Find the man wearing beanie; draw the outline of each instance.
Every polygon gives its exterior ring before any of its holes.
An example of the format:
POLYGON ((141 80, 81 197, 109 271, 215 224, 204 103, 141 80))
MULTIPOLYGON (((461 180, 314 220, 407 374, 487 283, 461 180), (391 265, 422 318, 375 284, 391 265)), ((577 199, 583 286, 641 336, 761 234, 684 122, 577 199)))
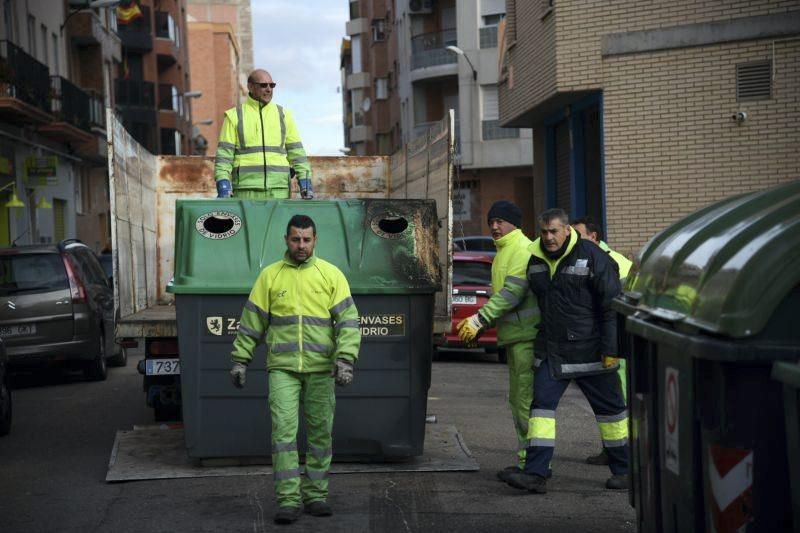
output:
POLYGON ((497 249, 492 268, 492 296, 477 313, 465 319, 458 324, 459 337, 468 345, 472 345, 485 329, 496 326, 498 346, 505 347, 509 371, 509 403, 518 440, 517 451, 517 464, 507 467, 496 474, 503 482, 511 472, 520 472, 525 463, 529 414, 533 393, 533 367, 534 359, 533 344, 539 319, 539 311, 536 299, 529 289, 526 274, 527 266, 531 256, 529 248, 533 243, 521 232, 522 211, 510 201, 498 201, 493 204, 486 218, 497 249))

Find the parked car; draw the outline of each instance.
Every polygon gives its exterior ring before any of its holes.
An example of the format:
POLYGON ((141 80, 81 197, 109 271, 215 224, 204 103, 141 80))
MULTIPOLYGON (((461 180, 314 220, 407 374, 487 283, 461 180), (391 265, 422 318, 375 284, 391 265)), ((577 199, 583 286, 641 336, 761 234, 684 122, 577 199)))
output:
MULTIPOLYGON (((488 300, 492 294, 491 285, 491 268, 493 257, 484 253, 470 252, 453 252, 453 273, 452 284, 453 288, 451 313, 452 319, 451 331, 446 335, 440 347, 451 348, 465 348, 464 344, 459 338, 456 326, 460 321, 477 312, 488 300)), ((478 341, 478 347, 482 347, 488 352, 497 352, 500 362, 506 362, 505 351, 497 347, 496 329, 492 328, 483 333, 478 341)))
POLYGON ((125 354, 114 342, 114 311, 113 290, 94 252, 78 240, 70 239, 55 245, 34 245, 0 249, 0 336, 4 339, 10 367, 31 366, 63 361, 72 366, 79 366, 91 380, 104 380, 107 375, 107 363, 123 365, 125 354))
POLYGON ((454 244, 458 250, 472 252, 479 252, 493 257, 496 253, 496 249, 493 238, 489 236, 465 236, 452 239, 454 244))
POLYGON ((0 436, 7 435, 10 431, 12 419, 12 400, 9 379, 9 375, 7 361, 7 356, 4 344, 0 337, 0 436))

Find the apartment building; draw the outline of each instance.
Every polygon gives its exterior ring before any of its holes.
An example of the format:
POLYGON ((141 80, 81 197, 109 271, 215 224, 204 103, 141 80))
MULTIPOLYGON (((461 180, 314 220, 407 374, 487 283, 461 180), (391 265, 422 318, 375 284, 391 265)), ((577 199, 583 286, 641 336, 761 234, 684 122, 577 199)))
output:
POLYGON ((0 245, 56 242, 65 238, 78 237, 98 251, 109 243, 108 194, 105 131, 105 106, 113 106, 112 74, 121 60, 120 38, 114 32, 115 18, 112 10, 102 8, 82 9, 86 2, 27 2, 23 0, 3 0, 0 15, 0 245))
POLYGON ((604 222, 611 246, 633 255, 654 234, 687 213, 732 194, 741 193, 800 178, 800 1, 681 1, 657 3, 549 0, 507 1, 505 29, 501 38, 500 125, 534 128, 534 205, 537 212, 549 207, 562 206, 574 216, 591 215, 604 222))
POLYGON ((193 90, 203 94, 193 102, 194 132, 193 136, 196 140, 194 153, 215 154, 224 111, 244 100, 247 95, 247 76, 254 69, 251 0, 188 0, 189 58, 191 69, 190 81, 193 90))
MULTIPOLYGON (((500 127, 497 102, 498 61, 497 28, 505 13, 505 2, 501 0, 362 0, 350 2, 350 20, 345 27, 350 38, 342 43, 345 142, 354 154, 390 154, 412 139, 422 135, 451 109, 455 112, 458 173, 454 184, 454 223, 458 234, 489 234, 484 216, 493 202, 500 199, 512 200, 526 212, 532 211, 532 144, 529 130, 500 127)), ((526 217, 525 229, 534 229, 533 217, 526 217)))
POLYGON ((394 30, 394 0, 356 0, 349 3, 350 19, 346 24, 346 32, 350 39, 342 44, 342 53, 344 109, 348 110, 344 117, 345 143, 351 150, 351 155, 389 155, 398 149, 402 144, 398 94, 398 42, 394 30))
POLYGON ((124 126, 137 141, 153 153, 181 155, 191 154, 192 142, 191 99, 202 95, 190 90, 190 81, 186 21, 186 0, 135 0, 117 8, 118 20, 118 33, 122 41, 122 62, 114 82, 117 107, 124 126))

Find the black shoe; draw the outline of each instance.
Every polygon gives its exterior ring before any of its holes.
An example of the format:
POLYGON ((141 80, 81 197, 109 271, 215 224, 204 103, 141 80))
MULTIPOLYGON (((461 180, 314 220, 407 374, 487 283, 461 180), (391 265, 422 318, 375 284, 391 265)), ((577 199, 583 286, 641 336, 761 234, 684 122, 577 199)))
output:
POLYGON ((304 511, 309 514, 313 516, 321 517, 330 516, 333 514, 330 505, 325 501, 319 500, 321 501, 315 501, 304 505, 304 511))
POLYGON ((548 491, 546 487, 547 482, 546 478, 535 474, 527 474, 523 472, 517 473, 509 473, 508 475, 507 484, 515 488, 528 491, 533 493, 544 494, 548 491))
POLYGON ((587 464, 594 465, 608 465, 609 461, 608 456, 604 448, 599 454, 587 457, 585 461, 587 464))
POLYGON ((606 484, 606 488, 614 490, 629 490, 629 478, 628 474, 615 474, 607 480, 606 484))
POLYGON ((503 482, 507 482, 507 477, 509 473, 518 473, 523 471, 519 466, 507 466, 503 470, 497 471, 496 475, 499 480, 503 482))
POLYGON ((274 517, 274 522, 278 524, 290 524, 294 522, 299 518, 300 512, 300 507, 280 507, 278 511, 274 517))

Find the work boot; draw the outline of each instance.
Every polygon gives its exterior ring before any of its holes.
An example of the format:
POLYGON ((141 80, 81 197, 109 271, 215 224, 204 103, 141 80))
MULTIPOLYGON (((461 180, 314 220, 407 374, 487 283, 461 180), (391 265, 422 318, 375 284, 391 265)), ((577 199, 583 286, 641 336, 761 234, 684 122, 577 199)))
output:
POLYGON ((518 473, 523 471, 519 466, 507 466, 503 470, 497 471, 496 475, 499 480, 503 482, 507 482, 507 477, 509 473, 518 473))
POLYGON ((547 490, 546 486, 547 482, 546 478, 535 474, 527 474, 523 472, 513 472, 508 474, 507 484, 515 488, 539 494, 545 494, 547 490))
POLYGON ((308 514, 313 516, 320 517, 330 516, 333 514, 330 506, 327 502, 323 500, 318 500, 304 505, 304 511, 308 514))
POLYGON ((614 474, 607 480, 606 484, 606 488, 614 490, 629 490, 629 478, 628 474, 614 474))
POLYGON ((278 524, 290 524, 296 521, 299 517, 300 511, 299 507, 290 507, 280 507, 278 511, 274 517, 274 522, 278 524))
POLYGON ((602 449, 599 454, 587 457, 585 461, 587 464, 594 465, 608 465, 609 461, 608 456, 605 449, 602 449))

